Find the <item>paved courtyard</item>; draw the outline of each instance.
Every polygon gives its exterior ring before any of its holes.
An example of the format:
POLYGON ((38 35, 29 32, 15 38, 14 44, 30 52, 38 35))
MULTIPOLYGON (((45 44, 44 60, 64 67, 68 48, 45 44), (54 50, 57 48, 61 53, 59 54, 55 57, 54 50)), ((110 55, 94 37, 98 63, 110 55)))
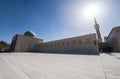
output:
POLYGON ((120 53, 105 54, 97 55, 79 55, 61 54, 53 54, 35 53, 0 53, 0 79, 120 79, 120 53))
POLYGON ((120 53, 113 53, 109 54, 102 54, 100 55, 102 60, 101 63, 104 65, 102 65, 104 69, 105 73, 107 79, 120 79, 120 53))

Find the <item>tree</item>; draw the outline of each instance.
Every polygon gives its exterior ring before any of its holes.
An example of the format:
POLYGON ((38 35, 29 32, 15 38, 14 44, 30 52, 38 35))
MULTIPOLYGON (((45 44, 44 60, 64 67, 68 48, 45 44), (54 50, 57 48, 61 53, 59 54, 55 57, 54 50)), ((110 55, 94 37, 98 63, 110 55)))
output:
POLYGON ((5 51, 9 49, 9 44, 8 43, 4 41, 0 41, 0 51, 5 51))

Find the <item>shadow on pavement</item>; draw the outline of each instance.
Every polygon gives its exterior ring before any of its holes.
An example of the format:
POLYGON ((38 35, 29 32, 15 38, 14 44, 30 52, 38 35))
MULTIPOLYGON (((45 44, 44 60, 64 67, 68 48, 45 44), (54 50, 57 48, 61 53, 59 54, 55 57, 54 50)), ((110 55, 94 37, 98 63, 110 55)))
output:
MULTIPOLYGON (((42 53, 49 54, 60 54, 73 55, 99 55, 99 52, 73 52, 75 53, 71 52, 72 53, 64 52, 43 52, 42 53)), ((35 52, 36 53, 40 53, 42 52, 35 52)))

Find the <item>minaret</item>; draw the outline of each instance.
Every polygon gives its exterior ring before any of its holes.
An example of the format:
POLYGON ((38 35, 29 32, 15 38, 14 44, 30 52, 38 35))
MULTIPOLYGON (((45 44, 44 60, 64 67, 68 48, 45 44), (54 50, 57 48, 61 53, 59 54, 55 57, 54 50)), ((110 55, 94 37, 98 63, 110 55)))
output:
POLYGON ((96 20, 95 16, 94 18, 95 24, 94 26, 96 30, 98 41, 100 44, 102 41, 101 35, 99 29, 100 27, 96 20))

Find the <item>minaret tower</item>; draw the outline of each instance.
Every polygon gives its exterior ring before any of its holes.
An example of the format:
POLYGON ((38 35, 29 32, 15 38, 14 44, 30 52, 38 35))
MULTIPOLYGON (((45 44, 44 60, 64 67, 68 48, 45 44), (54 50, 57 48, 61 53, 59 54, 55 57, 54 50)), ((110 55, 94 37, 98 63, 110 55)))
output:
POLYGON ((99 24, 97 22, 95 16, 94 19, 95 23, 94 27, 96 30, 98 41, 100 44, 102 41, 102 40, 99 28, 100 28, 99 24))

